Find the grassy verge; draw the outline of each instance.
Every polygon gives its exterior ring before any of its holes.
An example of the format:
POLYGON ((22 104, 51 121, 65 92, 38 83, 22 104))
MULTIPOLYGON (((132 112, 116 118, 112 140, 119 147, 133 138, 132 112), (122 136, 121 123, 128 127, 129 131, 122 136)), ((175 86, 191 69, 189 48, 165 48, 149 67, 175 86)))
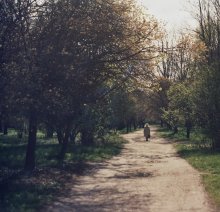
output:
POLYGON ((70 144, 63 164, 60 164, 57 157, 60 147, 57 142, 56 138, 48 139, 44 139, 40 134, 38 137, 36 155, 37 161, 37 169, 31 174, 22 173, 22 169, 23 167, 27 142, 25 138, 20 140, 16 138, 16 134, 11 130, 8 136, 0 135, 0 211, 37 211, 43 205, 55 199, 60 194, 68 192, 68 188, 65 186, 69 183, 74 183, 72 175, 77 175, 86 174, 91 167, 86 162, 100 162, 111 158, 111 157, 120 153, 125 141, 117 135, 112 134, 107 136, 101 141, 97 142, 94 146, 87 147, 79 144, 70 144))
POLYGON ((214 201, 219 208, 220 206, 220 151, 213 151, 211 148, 211 141, 203 132, 199 130, 192 132, 190 140, 187 140, 183 129, 181 129, 179 133, 175 135, 171 134, 173 133, 163 128, 159 129, 160 135, 163 137, 173 140, 180 156, 187 160, 191 165, 201 172, 202 178, 204 185, 210 196, 214 201))

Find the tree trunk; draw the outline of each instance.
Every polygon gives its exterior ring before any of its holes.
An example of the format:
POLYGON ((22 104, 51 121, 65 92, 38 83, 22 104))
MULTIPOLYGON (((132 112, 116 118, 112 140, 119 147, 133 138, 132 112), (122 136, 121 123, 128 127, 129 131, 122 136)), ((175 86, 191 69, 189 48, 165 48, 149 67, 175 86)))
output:
POLYGON ((52 138, 53 136, 53 131, 54 133, 53 127, 52 127, 48 125, 46 127, 46 138, 52 138))
POLYGON ((190 133, 192 128, 192 123, 190 119, 188 119, 187 121, 186 119, 185 128, 186 126, 187 139, 191 138, 190 137, 190 133))
POLYGON ((69 129, 71 129, 70 126, 67 126, 66 131, 65 129, 65 133, 63 136, 61 132, 62 140, 62 144, 59 156, 59 158, 62 162, 64 160, 67 149, 69 139, 71 130, 69 129))
POLYGON ((70 135, 70 140, 74 145, 75 143, 75 141, 77 134, 76 132, 71 132, 70 135))
POLYGON ((219 131, 218 129, 215 135, 214 138, 213 148, 216 150, 219 150, 220 148, 220 128, 219 131))
POLYGON ((56 133, 57 131, 57 138, 60 145, 62 144, 64 139, 63 140, 63 136, 62 133, 60 129, 57 129, 56 133))
POLYGON ((8 125, 7 121, 5 121, 3 127, 3 134, 6 135, 8 134, 8 125))
POLYGON ((137 127, 135 120, 133 124, 134 126, 134 130, 138 129, 137 128, 137 127))
POLYGON ((165 126, 164 125, 164 123, 162 119, 160 122, 161 127, 165 126))
POLYGON ((2 110, 1 120, 1 124, 3 129, 1 130, 3 130, 3 134, 5 135, 9 134, 8 133, 9 119, 8 112, 6 108, 4 106, 2 110))
POLYGON ((35 112, 31 112, 29 119, 29 126, 28 143, 26 153, 25 167, 23 168, 28 171, 32 171, 35 167, 35 152, 36 144, 37 126, 37 121, 36 114, 35 112))
POLYGON ((62 142, 61 150, 59 156, 59 158, 62 162, 64 160, 66 151, 67 151, 68 139, 68 138, 69 137, 65 136, 62 142))
POLYGON ((178 134, 178 127, 176 126, 174 126, 173 132, 174 136, 177 132, 178 134))
POLYGON ((168 123, 166 123, 168 130, 172 130, 172 126, 168 123))
POLYGON ((23 132, 22 131, 18 131, 17 133, 17 137, 18 139, 22 139, 23 136, 23 132))
POLYGON ((90 146, 94 144, 94 137, 93 133, 94 132, 85 129, 81 130, 81 140, 82 144, 86 146, 90 146))
POLYGON ((0 132, 3 132, 2 121, 1 116, 0 119, 0 132))
POLYGON ((187 139, 191 138, 190 137, 191 128, 187 128, 186 132, 187 130, 187 139))

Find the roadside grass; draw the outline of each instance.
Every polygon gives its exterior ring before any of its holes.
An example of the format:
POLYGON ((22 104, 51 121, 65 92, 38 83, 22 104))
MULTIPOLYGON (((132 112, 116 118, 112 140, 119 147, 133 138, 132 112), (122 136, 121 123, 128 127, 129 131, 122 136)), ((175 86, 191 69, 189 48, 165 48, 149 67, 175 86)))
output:
POLYGON ((212 150, 211 146, 212 142, 205 134, 202 130, 197 130, 199 129, 193 131, 190 139, 188 140, 184 138, 185 134, 184 129, 180 129, 180 132, 174 136, 169 130, 162 128, 158 130, 162 137, 167 138, 174 141, 176 147, 179 155, 185 159, 195 168, 200 171, 205 188, 209 194, 212 200, 214 201, 218 208, 220 208, 220 152, 212 150))
POLYGON ((101 162, 114 156, 120 153, 125 142, 123 139, 116 134, 112 134, 106 135, 103 139, 92 146, 83 146, 78 143, 76 144, 70 143, 63 163, 58 160, 58 155, 60 147, 55 137, 51 139, 44 139, 44 136, 39 133, 38 135, 36 153, 36 161, 37 169, 32 173, 25 173, 22 171, 24 163, 27 142, 27 138, 18 139, 15 131, 10 130, 8 136, 0 135, 0 211, 19 211, 37 211, 44 205, 53 200, 55 200, 58 195, 65 193, 68 189, 66 186, 67 183, 73 183, 73 175, 78 175, 85 174, 90 167, 86 164, 89 162, 101 162))

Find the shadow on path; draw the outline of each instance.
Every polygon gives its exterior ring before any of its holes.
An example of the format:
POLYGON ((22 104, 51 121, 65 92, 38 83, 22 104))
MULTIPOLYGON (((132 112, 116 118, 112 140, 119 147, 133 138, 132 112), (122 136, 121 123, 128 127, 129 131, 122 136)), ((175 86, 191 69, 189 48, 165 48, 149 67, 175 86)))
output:
POLYGON ((201 183, 199 173, 192 168, 187 162, 179 157, 171 144, 164 139, 158 137, 156 133, 156 128, 152 126, 151 137, 149 142, 144 141, 143 130, 124 135, 123 136, 128 142, 125 146, 120 155, 114 157, 110 160, 103 163, 90 163, 88 170, 83 173, 81 177, 75 177, 69 184, 69 189, 63 192, 54 204, 46 207, 42 211, 56 212, 61 211, 94 212, 105 211, 130 211, 157 212, 161 211, 166 212, 209 212, 213 211, 208 201, 208 199, 201 183))

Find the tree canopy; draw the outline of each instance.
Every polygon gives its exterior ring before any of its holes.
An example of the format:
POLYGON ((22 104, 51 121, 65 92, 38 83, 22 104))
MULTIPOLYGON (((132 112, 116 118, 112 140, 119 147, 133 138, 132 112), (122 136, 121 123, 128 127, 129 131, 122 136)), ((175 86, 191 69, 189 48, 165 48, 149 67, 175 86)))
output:
POLYGON ((100 113, 99 105, 111 102, 111 93, 131 83, 136 82, 145 76, 149 76, 153 60, 157 55, 155 41, 161 36, 159 24, 154 18, 148 15, 131 0, 125 2, 117 0, 113 1, 100 0, 90 1, 64 0, 51 0, 45 1, 41 4, 37 1, 2 1, 1 12, 5 14, 5 19, 1 22, 4 26, 1 32, 2 51, 1 62, 1 77, 5 79, 1 93, 1 110, 5 120, 15 116, 21 120, 27 120, 29 128, 29 137, 25 169, 33 169, 35 165, 34 155, 36 142, 36 134, 39 124, 45 124, 46 128, 56 130, 61 146, 60 158, 64 157, 66 147, 71 134, 75 135, 80 132, 85 143, 92 142, 96 124, 101 124, 96 117, 105 115, 100 113), (8 77, 4 78, 4 72, 8 77))

